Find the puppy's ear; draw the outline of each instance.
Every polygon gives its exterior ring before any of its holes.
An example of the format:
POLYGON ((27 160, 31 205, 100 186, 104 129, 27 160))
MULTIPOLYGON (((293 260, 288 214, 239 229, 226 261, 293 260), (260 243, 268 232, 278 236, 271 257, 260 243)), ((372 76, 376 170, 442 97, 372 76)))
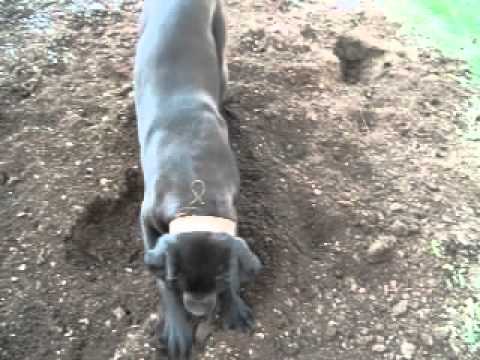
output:
POLYGON ((174 260, 170 253, 171 253, 172 247, 176 241, 176 235, 166 234, 160 237, 157 242, 154 248, 146 251, 144 255, 144 261, 149 270, 161 279, 169 281, 174 278, 175 274, 174 264, 174 260))
POLYGON ((248 282, 254 279, 255 276, 259 273, 262 268, 262 265, 259 259, 251 250, 245 240, 239 237, 234 237, 234 251, 239 261, 239 273, 241 282, 248 282))

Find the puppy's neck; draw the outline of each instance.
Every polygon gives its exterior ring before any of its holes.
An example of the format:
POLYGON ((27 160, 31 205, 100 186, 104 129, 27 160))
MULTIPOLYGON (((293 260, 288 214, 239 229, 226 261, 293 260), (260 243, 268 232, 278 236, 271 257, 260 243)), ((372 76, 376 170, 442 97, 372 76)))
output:
POLYGON ((204 232, 225 233, 233 236, 237 236, 237 223, 230 219, 213 216, 198 216, 195 215, 191 216, 184 216, 178 217, 171 221, 169 225, 169 234, 176 234, 192 232, 204 232))

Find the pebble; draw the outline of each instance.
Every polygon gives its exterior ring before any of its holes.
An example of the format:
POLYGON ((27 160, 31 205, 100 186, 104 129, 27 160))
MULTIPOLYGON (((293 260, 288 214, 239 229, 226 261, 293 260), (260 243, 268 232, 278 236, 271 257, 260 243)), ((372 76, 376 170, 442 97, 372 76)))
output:
POLYGON ((406 313, 408 309, 408 300, 400 300, 398 303, 393 306, 392 311, 393 316, 397 317, 406 313))
POLYGON ((46 261, 44 255, 45 251, 43 248, 37 256, 36 263, 38 265, 44 264, 46 261))
POLYGON ((126 314, 125 310, 121 307, 120 306, 113 310, 113 313, 117 319, 118 320, 120 321, 126 314))
POLYGON ((104 186, 110 183, 112 180, 105 178, 101 178, 99 181, 100 185, 103 186, 104 186))
POLYGON ((257 337, 262 340, 265 338, 265 334, 263 333, 255 333, 255 335, 253 336, 257 337))
POLYGON ((369 329, 367 328, 362 327, 359 331, 361 335, 365 336, 369 334, 369 329))
POLYGON ((368 259, 367 260, 371 263, 377 263, 381 262, 385 260, 385 255, 394 248, 397 240, 394 236, 383 235, 378 238, 372 242, 367 250, 367 255, 368 259))
POLYGON ((393 212, 398 212, 402 211, 404 207, 403 206, 402 204, 395 202, 390 205, 390 211, 393 212))
POLYGON ((26 269, 26 264, 22 264, 18 266, 18 270, 21 271, 25 271, 26 269))
POLYGON ((400 350, 401 354, 405 359, 410 360, 408 359, 413 359, 414 356, 416 351, 416 345, 405 340, 402 343, 400 346, 400 350))
POLYGON ((319 304, 316 309, 316 313, 319 315, 322 315, 323 314, 324 306, 320 304, 319 304))
POLYGON ((361 336, 357 341, 359 345, 367 345, 373 341, 373 336, 369 335, 365 336, 361 336))
POLYGON ((88 318, 81 318, 83 319, 79 319, 78 322, 78 323, 86 325, 89 325, 90 322, 88 318))
POLYGON ((390 227, 392 233, 396 236, 400 237, 404 237, 408 235, 409 233, 409 229, 407 225, 403 222, 397 219, 392 223, 392 224, 390 227))
POLYGON ((333 339, 336 335, 338 331, 337 328, 337 324, 334 322, 329 322, 327 326, 325 334, 328 339, 333 339))
POLYGON ((438 185, 434 183, 425 183, 426 186, 428 190, 433 191, 431 192, 436 192, 440 191, 440 189, 438 185))
POLYGON ((374 344, 372 347, 372 351, 377 353, 381 353, 385 352, 386 348, 384 344, 374 344))
POLYGON ((433 337, 431 334, 427 333, 421 333, 420 335, 420 339, 424 345, 428 347, 432 347, 433 345, 433 337))
POLYGON ((433 329, 433 337, 437 340, 442 341, 440 340, 445 340, 450 334, 450 330, 448 327, 444 327, 440 326, 433 329))

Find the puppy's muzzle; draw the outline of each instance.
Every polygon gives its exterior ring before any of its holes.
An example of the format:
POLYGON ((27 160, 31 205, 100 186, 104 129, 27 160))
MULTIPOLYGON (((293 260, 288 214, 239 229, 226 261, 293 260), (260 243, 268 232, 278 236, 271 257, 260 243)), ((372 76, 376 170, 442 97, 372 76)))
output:
POLYGON ((193 315, 198 317, 207 316, 211 314, 214 310, 216 306, 216 293, 205 295, 198 296, 190 293, 183 293, 183 302, 186 310, 193 315))

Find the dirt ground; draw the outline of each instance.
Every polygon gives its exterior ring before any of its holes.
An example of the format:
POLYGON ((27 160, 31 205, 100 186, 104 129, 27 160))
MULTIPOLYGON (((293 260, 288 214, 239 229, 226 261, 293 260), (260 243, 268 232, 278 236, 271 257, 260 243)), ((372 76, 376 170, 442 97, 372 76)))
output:
MULTIPOLYGON (((461 63, 446 59, 433 50, 419 49, 380 14, 370 8, 350 10, 332 7, 333 1, 227 0, 231 110, 238 116, 229 123, 241 170, 240 234, 251 241, 266 267, 255 285, 247 289, 246 297, 256 313, 257 324, 251 335, 216 330, 198 359, 372 360, 379 359, 476 359, 480 352, 463 342, 460 322, 465 299, 479 300, 472 288, 451 286, 452 268, 462 270, 465 277, 474 275, 480 252, 480 201, 478 143, 462 140, 468 125, 461 116, 473 93, 460 84, 466 73, 461 63), (339 36, 352 30, 369 35, 382 50, 364 79, 354 84, 344 81, 333 49, 339 36)), ((140 1, 50 1, 2 0, 0 7, 0 231, 0 358, 7 360, 67 359, 72 360, 162 359, 153 332, 159 296, 150 275, 144 269, 137 220, 142 190, 132 98, 131 69, 140 1)))

